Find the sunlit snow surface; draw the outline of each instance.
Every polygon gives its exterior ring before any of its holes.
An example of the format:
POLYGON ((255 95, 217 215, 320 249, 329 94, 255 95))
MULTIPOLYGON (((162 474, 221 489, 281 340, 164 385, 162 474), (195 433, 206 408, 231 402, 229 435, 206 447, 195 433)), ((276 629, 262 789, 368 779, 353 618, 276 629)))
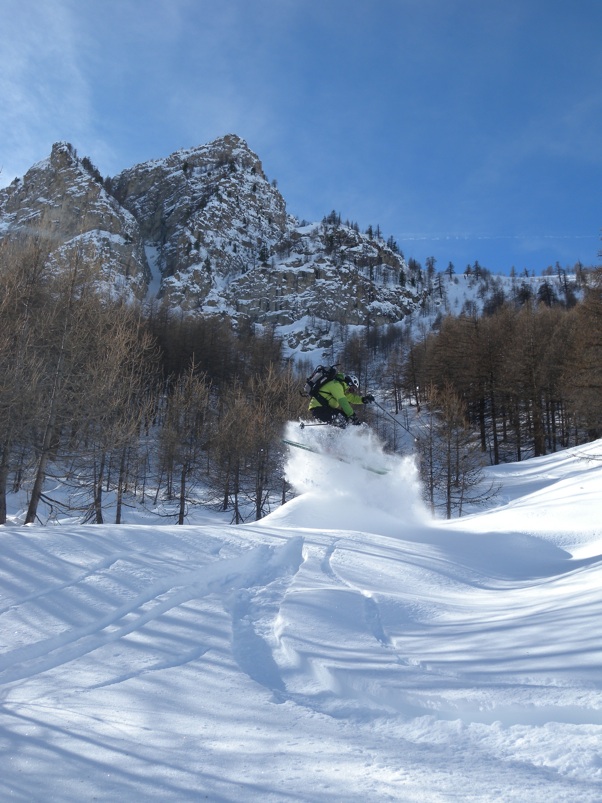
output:
MULTIPOLYGON (((390 469, 381 477, 357 465, 291 448, 286 471, 299 496, 260 522, 236 527, 215 521, 181 527, 122 526, 2 527, 0 561, 0 799, 24 801, 450 801, 602 801, 602 571, 602 442, 490 471, 502 486, 500 507, 452 522, 432 520, 420 501, 417 472, 411 459, 386 457, 370 434, 360 428, 340 433, 339 456, 390 469)), ((300 433, 328 449, 331 432, 300 433)))

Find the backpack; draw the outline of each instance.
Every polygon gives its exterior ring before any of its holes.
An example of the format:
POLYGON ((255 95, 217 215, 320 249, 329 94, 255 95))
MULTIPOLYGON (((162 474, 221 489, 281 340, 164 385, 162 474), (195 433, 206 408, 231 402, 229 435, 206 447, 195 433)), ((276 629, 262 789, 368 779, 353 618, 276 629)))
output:
POLYGON ((323 406, 328 406, 328 402, 318 393, 322 386, 336 377, 338 365, 333 365, 329 367, 320 365, 315 368, 313 372, 306 380, 303 395, 309 396, 317 399, 323 406))

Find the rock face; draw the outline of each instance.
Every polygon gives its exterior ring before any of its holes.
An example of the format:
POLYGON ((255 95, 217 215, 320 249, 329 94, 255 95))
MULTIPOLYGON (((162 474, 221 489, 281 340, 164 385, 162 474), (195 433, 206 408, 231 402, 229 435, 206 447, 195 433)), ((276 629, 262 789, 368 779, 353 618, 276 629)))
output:
POLYGON ((0 191, 0 238, 28 234, 48 242, 52 260, 60 267, 75 257, 97 265, 99 281, 110 284, 117 291, 138 299, 145 297, 150 279, 148 264, 144 251, 142 236, 136 219, 103 187, 102 180, 88 160, 79 160, 71 145, 57 142, 53 147, 49 158, 33 166, 22 179, 17 179, 7 188, 0 191))
POLYGON ((161 283, 161 296, 170 304, 176 304, 184 310, 200 310, 212 291, 252 268, 263 254, 268 253, 294 223, 287 214, 284 201, 278 190, 268 182, 259 159, 238 136, 228 135, 208 145, 176 152, 165 159, 143 163, 123 172, 109 182, 113 196, 138 220, 144 241, 154 256, 153 269, 161 283))
POLYGON ((237 135, 228 135, 204 146, 178 151, 165 158, 137 165, 105 181, 87 158, 79 159, 73 147, 65 143, 54 144, 50 158, 36 165, 0 193, 0 238, 31 232, 49 239, 53 245, 51 257, 60 266, 77 254, 98 265, 98 281, 141 301, 155 295, 161 303, 189 314, 219 314, 273 327, 292 352, 331 346, 334 326, 379 326, 400 321, 420 304, 419 293, 408 291, 417 281, 393 244, 359 233, 357 227, 342 224, 334 212, 320 223, 301 225, 287 213, 285 202, 275 184, 268 181, 259 159, 237 135))

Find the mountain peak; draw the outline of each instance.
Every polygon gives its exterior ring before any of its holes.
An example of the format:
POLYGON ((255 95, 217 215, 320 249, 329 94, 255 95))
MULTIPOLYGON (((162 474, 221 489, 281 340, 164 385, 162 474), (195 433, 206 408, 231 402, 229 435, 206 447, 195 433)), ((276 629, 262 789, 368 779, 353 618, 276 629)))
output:
POLYGON ((402 284, 409 270, 402 256, 386 246, 384 242, 332 219, 301 228, 287 212, 285 201, 274 182, 268 182, 260 160, 244 139, 231 132, 206 144, 178 150, 168 156, 135 165, 104 181, 87 157, 80 159, 70 142, 55 142, 49 158, 31 169, 19 184, 0 193, 0 233, 33 221, 52 230, 64 262, 86 235, 86 246, 108 281, 130 289, 139 299, 158 287, 162 304, 190 315, 224 314, 237 321, 270 326, 281 332, 291 351, 332 347, 334 325, 377 326, 400 321, 419 301, 418 294, 407 291, 402 284), (312 318, 312 332, 307 325, 307 316, 312 318))

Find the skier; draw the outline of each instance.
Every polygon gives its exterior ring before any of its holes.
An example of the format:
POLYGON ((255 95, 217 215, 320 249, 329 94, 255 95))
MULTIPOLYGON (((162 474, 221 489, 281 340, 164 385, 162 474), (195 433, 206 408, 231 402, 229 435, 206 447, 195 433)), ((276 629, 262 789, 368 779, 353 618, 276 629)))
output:
POLYGON ((356 376, 337 373, 334 378, 320 387, 316 394, 312 397, 308 408, 313 417, 322 422, 344 427, 349 423, 356 426, 361 423, 354 411, 352 405, 368 404, 374 402, 374 395, 359 396, 359 382, 356 376))

